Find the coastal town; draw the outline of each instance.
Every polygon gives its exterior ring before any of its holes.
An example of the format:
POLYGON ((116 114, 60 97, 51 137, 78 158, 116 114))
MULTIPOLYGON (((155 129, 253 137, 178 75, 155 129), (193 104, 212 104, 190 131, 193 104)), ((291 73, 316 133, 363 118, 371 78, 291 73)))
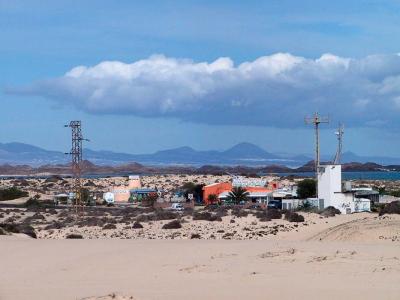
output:
POLYGON ((196 0, 100 1, 0 0, 0 127, 0 300, 265 300, 400 299, 400 39, 400 2, 385 0, 224 1, 196 0))

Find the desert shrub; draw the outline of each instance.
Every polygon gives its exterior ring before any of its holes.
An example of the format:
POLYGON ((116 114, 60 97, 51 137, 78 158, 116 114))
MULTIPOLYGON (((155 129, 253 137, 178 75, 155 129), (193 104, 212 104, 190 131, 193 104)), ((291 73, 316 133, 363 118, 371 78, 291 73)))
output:
POLYGON ((226 216, 228 215, 229 211, 231 208, 228 206, 220 206, 215 209, 214 210, 214 211, 217 215, 221 217, 226 216))
POLYGON ((60 218, 67 217, 71 214, 68 210, 64 210, 60 212, 58 216, 60 218))
POLYGON ((89 186, 96 187, 96 184, 93 183, 93 181, 89 180, 83 185, 85 186, 89 186))
POLYGON ((106 224, 108 223, 112 224, 116 224, 118 223, 116 219, 114 218, 104 217, 100 219, 106 224))
POLYGON ((53 208, 51 209, 50 209, 47 211, 45 211, 52 215, 56 215, 57 213, 57 211, 53 208))
POLYGON ((117 228, 115 224, 107 223, 109 224, 105 224, 102 229, 105 230, 115 229, 117 228))
POLYGON ((71 233, 73 234, 68 234, 66 237, 66 239, 83 239, 83 236, 79 234, 77 234, 71 233))
POLYGON ((268 210, 259 210, 253 213, 255 217, 257 217, 259 221, 264 222, 271 221, 272 219, 268 214, 268 210))
POLYGON ((39 213, 35 213, 34 215, 26 218, 23 222, 25 223, 29 223, 42 220, 42 221, 45 220, 45 217, 39 213))
POLYGON ((170 222, 163 225, 162 228, 163 229, 178 229, 182 227, 180 221, 176 220, 174 220, 170 222))
POLYGON ((371 202, 371 212, 380 213, 386 205, 387 204, 381 203, 371 202))
POLYGON ((23 197, 27 197, 28 196, 28 192, 24 191, 21 190, 16 187, 12 187, 10 188, 6 188, 0 189, 0 201, 4 201, 11 200, 23 197))
POLYGON ((142 209, 135 207, 127 207, 122 210, 120 210, 123 215, 135 216, 141 212, 142 210, 142 209))
POLYGON ((285 219, 290 222, 304 222, 304 216, 301 215, 295 212, 289 211, 288 210, 285 214, 285 219))
POLYGON ((196 233, 195 233, 193 234, 192 234, 190 238, 193 239, 201 239, 201 235, 196 233))
POLYGON ((138 222, 134 222, 134 224, 132 226, 133 229, 142 229, 143 227, 143 225, 142 224, 138 222))
POLYGON ((333 217, 337 214, 341 214, 340 210, 333 207, 334 206, 330 206, 326 208, 321 211, 320 214, 321 215, 325 217, 333 217))
POLYGON ((29 186, 29 182, 28 181, 24 179, 19 179, 21 180, 17 180, 16 183, 17 184, 20 186, 29 186))
POLYGON ((36 213, 32 216, 31 217, 32 219, 41 220, 45 220, 45 218, 42 214, 38 213, 36 213))
POLYGON ((385 214, 400 214, 400 201, 394 201, 390 203, 389 203, 380 211, 379 215, 381 216, 385 214))
POLYGON ((232 239, 232 236, 233 238, 235 234, 233 233, 226 233, 221 237, 224 239, 232 239))
POLYGON ((124 223, 129 224, 132 222, 132 217, 128 216, 123 216, 119 221, 120 223, 124 223))
POLYGON ((161 209, 158 210, 157 209, 154 215, 155 216, 154 220, 171 220, 176 219, 179 215, 176 213, 175 212, 161 209))
POLYGON ((150 214, 141 214, 136 217, 136 222, 147 222, 152 221, 153 218, 152 218, 150 214))
POLYGON ((211 213, 206 211, 202 212, 194 212, 193 215, 193 220, 209 220, 211 217, 211 213))
POLYGON ((90 227, 97 226, 101 227, 105 225, 106 224, 108 219, 106 218, 90 217, 80 218, 76 225, 79 227, 90 227))
POLYGON ((0 223, 0 228, 3 228, 6 232, 15 233, 22 233, 27 235, 33 238, 37 238, 34 228, 32 226, 25 224, 24 224, 5 223, 1 224, 0 223))
POLYGON ((60 181, 64 180, 63 179, 61 176, 57 175, 53 175, 49 177, 43 182, 50 183, 54 183, 60 181))
POLYGON ((40 197, 40 195, 35 195, 27 200, 24 204, 24 207, 26 207, 28 211, 37 211, 42 209, 46 206, 49 206, 47 202, 45 204, 43 201, 39 201, 40 197))
POLYGON ((219 216, 215 214, 210 213, 210 212, 205 211, 203 212, 195 212, 193 215, 193 220, 197 220, 212 221, 222 221, 222 218, 219 216))
POLYGON ((54 223, 49 224, 43 228, 46 230, 60 229, 64 227, 63 224, 57 221, 52 222, 54 223))
POLYGON ((208 220, 212 222, 216 221, 220 222, 222 221, 222 217, 217 215, 212 215, 210 219, 208 220))
POLYGON ((241 208, 239 208, 235 207, 234 209, 233 207, 231 214, 235 216, 240 218, 241 217, 247 217, 249 213, 249 212, 241 208))
POLYGON ((282 217, 282 212, 280 210, 276 209, 268 209, 266 212, 266 217, 270 219, 281 219, 282 217))
POLYGON ((193 208, 189 207, 185 207, 183 213, 185 216, 191 216, 193 214, 194 210, 193 208))
POLYGON ((25 224, 21 224, 19 227, 20 232, 27 235, 32 237, 33 238, 37 238, 36 233, 33 227, 29 225, 25 224))

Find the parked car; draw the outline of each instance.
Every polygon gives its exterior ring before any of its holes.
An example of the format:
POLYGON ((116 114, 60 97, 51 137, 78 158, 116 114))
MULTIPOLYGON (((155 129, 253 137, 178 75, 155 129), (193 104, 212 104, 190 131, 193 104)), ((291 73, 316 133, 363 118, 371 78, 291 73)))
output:
POLYGON ((282 206, 281 201, 275 200, 270 200, 268 203, 267 208, 278 209, 282 209, 282 206))
POLYGON ((173 203, 170 208, 172 210, 179 211, 183 211, 184 209, 183 205, 179 203, 173 203))

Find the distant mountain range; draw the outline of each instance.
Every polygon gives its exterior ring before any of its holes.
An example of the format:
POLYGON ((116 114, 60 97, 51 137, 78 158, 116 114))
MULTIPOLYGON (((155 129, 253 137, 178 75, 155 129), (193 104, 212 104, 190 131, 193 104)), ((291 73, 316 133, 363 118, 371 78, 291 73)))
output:
MULTIPOLYGON (((164 166, 147 166, 137 163, 130 163, 111 166, 107 165, 96 165, 86 160, 82 162, 82 174, 94 176, 110 176, 114 175, 121 176, 133 174, 145 175, 154 174, 212 174, 216 175, 229 174, 233 174, 252 177, 256 177, 262 174, 273 174, 286 173, 290 176, 298 173, 303 175, 306 171, 313 176, 314 165, 312 161, 298 168, 291 168, 284 166, 277 165, 263 166, 233 166, 211 165, 204 165, 200 167, 194 166, 178 166, 174 165, 164 166)), ((44 165, 36 167, 25 165, 0 165, 0 175, 5 176, 51 176, 55 175, 66 176, 71 176, 71 164, 44 165)), ((351 171, 356 172, 381 171, 379 172, 400 171, 400 165, 383 166, 375 163, 347 163, 342 165, 342 171, 347 172, 351 171)))
MULTIPOLYGON (((157 166, 180 165, 200 166, 205 165, 210 165, 233 166, 237 165, 248 166, 259 166, 278 165, 290 167, 299 167, 312 160, 312 155, 301 155, 273 154, 251 143, 240 143, 224 151, 208 150, 210 151, 198 151, 189 147, 183 147, 160 151, 150 154, 135 154, 121 153, 109 151, 97 151, 89 149, 84 149, 83 153, 84 159, 89 161, 97 165, 119 165, 134 162, 142 164, 157 166)), ((18 165, 25 164, 31 166, 65 164, 70 161, 70 157, 59 151, 51 151, 27 144, 14 142, 16 143, 0 143, 0 164, 7 164, 18 165)), ((344 152, 342 159, 343 163, 356 162, 362 163, 371 162, 383 165, 396 165, 400 164, 400 158, 380 157, 367 157, 359 156, 351 152, 344 152)), ((323 160, 329 161, 329 157, 322 156, 323 160)))

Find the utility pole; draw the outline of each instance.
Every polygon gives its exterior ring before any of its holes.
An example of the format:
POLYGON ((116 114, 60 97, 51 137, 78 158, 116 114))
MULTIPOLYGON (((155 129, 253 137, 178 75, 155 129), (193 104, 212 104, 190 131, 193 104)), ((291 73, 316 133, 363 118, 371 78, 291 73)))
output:
POLYGON ((341 162, 342 151, 342 147, 344 131, 344 125, 340 123, 339 124, 338 130, 334 133, 337 135, 338 141, 338 146, 336 154, 334 160, 334 164, 340 164, 341 162))
POLYGON ((315 133, 315 140, 316 144, 315 151, 315 166, 316 186, 316 195, 318 199, 318 178, 320 162, 320 151, 319 130, 319 124, 324 123, 329 123, 329 117, 325 117, 319 116, 318 112, 317 112, 311 117, 306 117, 305 119, 305 123, 308 124, 312 124, 314 125, 315 133))
POLYGON ((75 194, 75 201, 74 205, 77 218, 79 214, 79 210, 83 210, 82 195, 81 178, 82 146, 82 141, 89 141, 83 138, 82 133, 81 125, 81 121, 72 121, 64 127, 70 127, 72 134, 72 144, 71 151, 65 154, 71 155, 71 159, 72 165, 71 165, 73 177, 73 190, 75 194))

